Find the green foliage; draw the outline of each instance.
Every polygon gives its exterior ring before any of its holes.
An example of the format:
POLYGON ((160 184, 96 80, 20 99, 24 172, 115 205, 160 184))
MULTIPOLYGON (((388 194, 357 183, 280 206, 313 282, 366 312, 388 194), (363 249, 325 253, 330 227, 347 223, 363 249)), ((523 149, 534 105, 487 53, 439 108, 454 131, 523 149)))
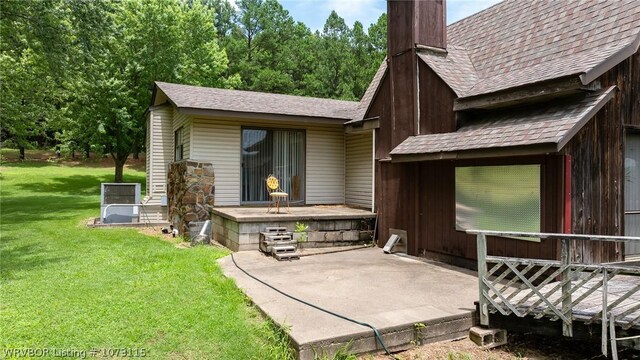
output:
MULTIPOLYGON (((143 235, 134 229, 92 229, 85 227, 86 218, 99 214, 99 184, 110 180, 111 169, 57 166, 41 162, 5 163, 1 170, 2 178, 0 264, 0 348, 51 348, 88 350, 94 348, 144 348, 149 359, 293 359, 285 334, 263 318, 231 280, 225 278, 215 260, 229 253, 216 247, 177 248, 174 244, 156 237, 143 235)), ((127 171, 125 181, 144 182, 144 172, 127 171)))
POLYGON ((308 234, 309 226, 303 223, 297 222, 296 221, 294 232, 299 235, 298 243, 299 242, 306 242, 308 239, 308 234))
POLYGON ((327 354, 324 350, 319 353, 313 348, 314 354, 314 360, 356 360, 357 356, 349 352, 352 345, 351 341, 348 343, 338 349, 336 353, 332 356, 327 355, 327 354))
POLYGON ((384 55, 386 44, 386 18, 385 14, 366 31, 358 21, 351 29, 335 11, 331 13, 322 31, 313 32, 302 23, 296 22, 277 0, 239 0, 233 5, 227 0, 109 0, 97 1, 75 0, 9 0, 0 2, 0 66, 2 101, 0 105, 0 139, 25 149, 33 144, 46 145, 52 141, 68 150, 111 154, 116 165, 116 181, 121 181, 123 166, 130 153, 144 150, 145 112, 149 105, 154 80, 205 86, 354 100, 360 100, 384 55))
POLYGON ((453 351, 447 353, 447 358, 450 360, 473 360, 473 355, 468 353, 459 352, 453 351))
POLYGON ((422 345, 424 341, 425 336, 425 332, 427 327, 425 324, 420 322, 421 323, 415 323, 413 324, 414 332, 414 339, 409 342, 413 345, 422 345))

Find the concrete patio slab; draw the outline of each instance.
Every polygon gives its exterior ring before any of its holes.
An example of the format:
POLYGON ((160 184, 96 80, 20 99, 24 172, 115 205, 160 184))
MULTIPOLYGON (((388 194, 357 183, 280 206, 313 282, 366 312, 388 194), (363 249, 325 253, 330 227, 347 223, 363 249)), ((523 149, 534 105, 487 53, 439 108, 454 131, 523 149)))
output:
MULTIPOLYGON (((438 341, 466 336, 470 327, 474 325, 474 303, 477 299, 478 281, 474 272, 434 262, 428 262, 401 256, 384 254, 380 248, 369 248, 350 251, 304 257, 291 262, 279 262, 258 252, 241 252, 233 254, 237 264, 251 274, 286 293, 326 309, 359 321, 371 324, 379 330, 387 347, 392 351, 408 348, 411 343, 438 341)), ((350 342, 350 352, 361 353, 381 350, 369 328, 346 321, 325 313, 284 296, 244 274, 233 264, 231 256, 219 260, 225 275, 234 279, 238 285, 266 315, 288 330, 293 345, 300 359, 313 359, 314 353, 330 355, 350 342)))

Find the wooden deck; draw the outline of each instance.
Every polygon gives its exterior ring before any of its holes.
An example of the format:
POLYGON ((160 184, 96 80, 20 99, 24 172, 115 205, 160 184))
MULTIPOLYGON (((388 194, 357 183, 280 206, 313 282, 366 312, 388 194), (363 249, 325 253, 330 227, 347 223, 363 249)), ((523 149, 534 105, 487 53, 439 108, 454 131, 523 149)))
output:
POLYGON ((470 230, 466 232, 477 235, 479 294, 479 310, 480 324, 489 326, 489 315, 498 313, 504 316, 514 316, 518 318, 558 321, 562 324, 562 336, 574 337, 574 323, 590 324, 600 324, 601 344, 602 354, 607 355, 610 342, 613 358, 616 359, 616 341, 640 337, 640 313, 640 268, 632 263, 592 264, 584 264, 572 262, 570 241, 640 242, 640 238, 608 236, 509 232, 470 230), (560 260, 550 260, 493 256, 487 254, 486 236, 498 236, 516 238, 537 238, 542 241, 557 240, 560 244, 560 260), (625 331, 633 330, 633 336, 620 338, 618 330, 625 331))
MULTIPOLYGON (((625 298, 608 313, 615 319, 615 325, 625 330, 631 328, 640 329, 640 322, 637 321, 640 316, 640 309, 636 307, 640 302, 640 293, 632 290, 640 288, 640 276, 619 275, 607 281, 607 301, 608 305, 618 302, 620 298, 632 291, 631 296, 625 298), (624 313, 629 310, 633 310, 629 313, 624 313)), ((572 310, 572 317, 574 321, 580 321, 590 325, 596 319, 601 319, 603 304, 602 276, 600 275, 582 284, 578 281, 572 281, 572 287, 577 289, 571 294, 575 299, 585 296, 583 300, 576 304, 572 310)), ((526 289, 511 297, 510 301, 521 304, 516 307, 537 318, 548 316, 557 321, 558 317, 551 315, 547 305, 539 301, 532 290, 526 289)), ((561 303, 560 292, 552 292, 553 288, 558 286, 558 282, 544 285, 539 291, 544 294, 551 293, 547 299, 552 303, 561 303)), ((517 292, 517 287, 503 293, 509 298, 512 293, 517 292)), ((495 307, 489 311, 493 313, 498 311, 495 307)))

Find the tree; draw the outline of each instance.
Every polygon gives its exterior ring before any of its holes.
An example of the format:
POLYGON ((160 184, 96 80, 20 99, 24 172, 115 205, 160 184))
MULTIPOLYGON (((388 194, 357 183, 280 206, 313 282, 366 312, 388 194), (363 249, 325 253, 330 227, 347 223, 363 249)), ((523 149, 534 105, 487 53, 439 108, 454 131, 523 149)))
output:
POLYGON ((324 97, 348 100, 355 100, 356 97, 353 92, 353 71, 354 59, 351 44, 351 40, 352 32, 341 17, 333 10, 325 23, 321 37, 320 46, 318 50, 318 58, 317 79, 322 85, 319 92, 313 95, 324 97))
POLYGON ((87 56, 92 61, 86 64, 82 77, 76 82, 74 103, 69 108, 74 121, 69 124, 69 131, 76 129, 85 129, 93 146, 110 154, 115 164, 115 181, 121 183, 124 165, 132 150, 141 148, 144 140, 145 122, 144 114, 150 100, 153 81, 165 81, 208 86, 229 87, 238 83, 237 76, 224 77, 228 64, 225 52, 218 47, 212 11, 199 2, 188 4, 176 1, 152 0, 128 0, 121 3, 113 2, 112 22, 105 36, 100 37, 99 42, 87 56))
POLYGON ((2 18, 0 25, 0 72, 2 79, 0 86, 2 97, 0 104, 0 126, 2 130, 2 141, 9 139, 20 149, 20 158, 24 159, 25 148, 36 138, 45 140, 52 135, 51 125, 59 112, 64 97, 60 89, 67 61, 66 48, 69 24, 66 19, 62 1, 56 0, 45 0, 36 2, 0 1, 0 11, 2 18))

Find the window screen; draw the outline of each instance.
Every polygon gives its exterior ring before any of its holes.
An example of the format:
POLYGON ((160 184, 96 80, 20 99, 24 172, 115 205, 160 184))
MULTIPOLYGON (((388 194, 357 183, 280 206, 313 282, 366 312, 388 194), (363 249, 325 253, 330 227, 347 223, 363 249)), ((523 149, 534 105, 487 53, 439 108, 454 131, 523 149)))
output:
POLYGON ((456 217, 456 229, 461 230, 472 229, 523 232, 540 232, 540 165, 511 165, 509 166, 489 166, 457 167, 455 177, 456 217))

